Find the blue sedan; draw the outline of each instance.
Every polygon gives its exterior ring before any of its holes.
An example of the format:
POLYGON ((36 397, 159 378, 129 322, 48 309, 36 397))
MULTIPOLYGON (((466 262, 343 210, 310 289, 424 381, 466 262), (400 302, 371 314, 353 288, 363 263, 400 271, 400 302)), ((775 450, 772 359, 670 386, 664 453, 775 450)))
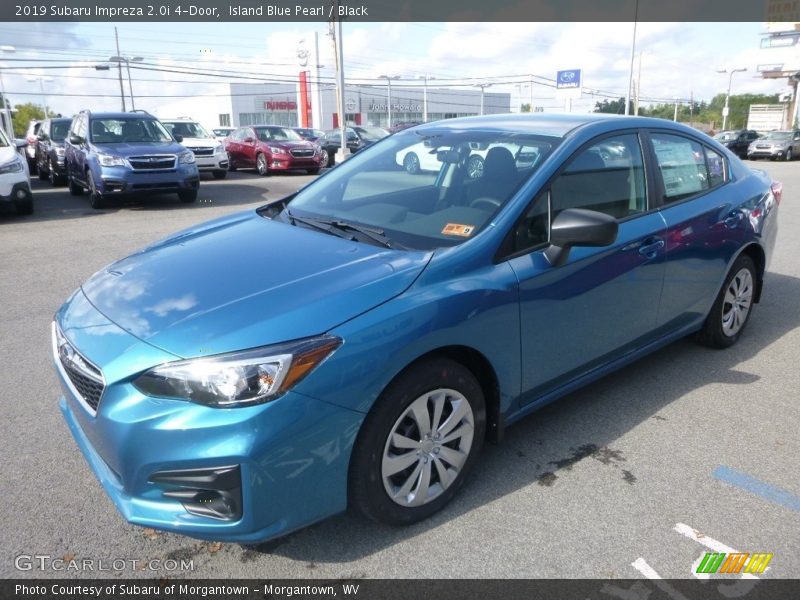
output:
POLYGON ((776 237, 782 185, 747 167, 723 146, 691 129, 664 120, 600 115, 500 115, 435 122, 395 133, 339 165, 292 196, 196 226, 150 246, 97 272, 57 311, 52 328, 54 361, 64 390, 59 406, 76 442, 105 489, 128 522, 203 538, 251 543, 279 536, 354 506, 370 518, 392 524, 414 523, 443 508, 463 485, 485 441, 500 442, 505 427, 567 393, 689 334, 717 349, 738 341, 759 298, 776 237), (432 168, 410 172, 397 161, 413 147, 432 168), (481 156, 481 174, 468 166, 481 156))

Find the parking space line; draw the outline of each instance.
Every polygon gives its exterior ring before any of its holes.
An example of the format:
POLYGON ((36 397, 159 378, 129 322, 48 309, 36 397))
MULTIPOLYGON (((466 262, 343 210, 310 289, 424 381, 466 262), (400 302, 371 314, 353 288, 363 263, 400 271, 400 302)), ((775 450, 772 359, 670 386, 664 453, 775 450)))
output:
POLYGON ((783 506, 792 510, 800 512, 800 497, 797 496, 785 490, 759 480, 747 474, 725 466, 719 466, 713 473, 714 477, 719 480, 763 498, 773 503, 783 506))

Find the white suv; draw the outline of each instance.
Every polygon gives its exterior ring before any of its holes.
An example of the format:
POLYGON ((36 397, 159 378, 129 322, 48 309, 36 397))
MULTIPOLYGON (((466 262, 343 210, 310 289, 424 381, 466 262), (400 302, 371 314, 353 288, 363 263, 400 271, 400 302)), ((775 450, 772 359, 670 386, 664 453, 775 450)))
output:
POLYGON ((227 174, 229 163, 228 155, 223 145, 214 135, 210 133, 197 122, 187 117, 182 117, 174 119, 160 119, 160 121, 181 144, 194 153, 198 170, 202 172, 211 172, 215 179, 224 179, 227 174))
POLYGON ((27 161, 17 149, 23 146, 24 142, 10 141, 4 131, 0 130, 0 204, 10 203, 14 205, 20 214, 31 214, 33 210, 33 205, 28 166, 27 161))

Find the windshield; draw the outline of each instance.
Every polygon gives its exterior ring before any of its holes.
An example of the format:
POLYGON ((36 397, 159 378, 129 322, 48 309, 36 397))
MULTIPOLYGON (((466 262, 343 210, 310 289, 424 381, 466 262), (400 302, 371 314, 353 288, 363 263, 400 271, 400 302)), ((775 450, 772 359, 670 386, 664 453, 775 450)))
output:
POLYGON ((71 121, 63 121, 61 122, 52 122, 51 127, 51 140, 57 142, 63 142, 66 138, 70 127, 71 121))
POLYGON ((179 135, 185 138, 210 138, 213 136, 198 123, 193 122, 179 121, 173 122, 163 122, 164 126, 169 130, 172 135, 179 135))
POLYGON ((389 135, 389 132, 383 129, 376 127, 354 127, 353 130, 358 133, 361 138, 367 141, 375 142, 389 135))
POLYGON ((775 131, 767 134, 766 139, 776 141, 786 141, 792 139, 792 132, 788 131, 775 131))
POLYGON ((108 119, 92 119, 91 124, 91 138, 93 142, 98 144, 121 143, 170 142, 172 138, 159 121, 151 118, 110 118, 108 119))
POLYGON ((10 146, 10 144, 7 137, 6 136, 5 132, 1 129, 0 130, 0 147, 6 147, 10 146))
MULTIPOLYGON (((549 136, 482 130, 454 130, 444 128, 426 131, 426 137, 413 132, 398 133, 360 152, 299 192, 287 206, 292 215, 309 218, 334 220, 363 225, 382 231, 390 239, 407 248, 424 249, 456 245, 476 235, 542 163, 561 139, 549 136)), ((291 221, 285 209, 281 219, 291 221)))
POLYGON ((255 130, 259 140, 264 141, 302 141, 302 138, 294 131, 292 129, 280 127, 256 127, 255 130))
POLYGON ((720 141, 735 141, 738 137, 738 132, 732 131, 726 131, 716 134, 713 139, 720 141))

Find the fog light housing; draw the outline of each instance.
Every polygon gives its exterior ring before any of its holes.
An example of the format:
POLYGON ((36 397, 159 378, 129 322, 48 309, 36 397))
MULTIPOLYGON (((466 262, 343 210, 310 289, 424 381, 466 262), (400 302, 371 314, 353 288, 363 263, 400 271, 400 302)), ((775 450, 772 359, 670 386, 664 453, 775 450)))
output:
POLYGON ((27 198, 27 193, 24 189, 20 188, 18 188, 15 193, 16 198, 19 200, 23 200, 27 198))
POLYGON ((240 520, 242 514, 241 479, 240 467, 236 465, 223 467, 183 470, 161 471, 152 474, 149 478, 149 482, 159 484, 166 488, 162 493, 162 497, 180 501, 187 512, 199 516, 228 521, 240 520))

